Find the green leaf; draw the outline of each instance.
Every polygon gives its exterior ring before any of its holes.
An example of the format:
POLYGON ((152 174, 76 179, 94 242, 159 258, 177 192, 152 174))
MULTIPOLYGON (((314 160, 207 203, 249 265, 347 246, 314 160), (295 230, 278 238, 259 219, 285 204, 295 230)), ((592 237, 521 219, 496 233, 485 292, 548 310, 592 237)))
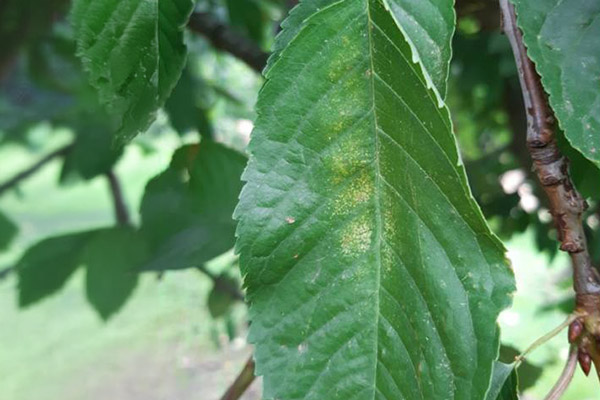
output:
POLYGON ((10 244, 14 238, 18 231, 18 229, 14 222, 11 220, 4 214, 0 211, 0 250, 6 249, 10 244))
MULTIPOLYGON (((382 0, 341 0, 308 16, 296 35, 271 63, 257 106, 258 116, 249 149, 251 155, 236 216, 239 221, 237 249, 251 307, 250 341, 256 345, 257 374, 264 375, 264 399, 484 399, 498 348, 497 315, 509 303, 514 284, 500 241, 491 233, 471 195, 456 147, 447 108, 442 107, 413 58, 411 47, 382 0)), ((303 0, 292 14, 301 15, 305 6, 317 10, 314 0, 303 0)))
POLYGON ((81 263, 81 251, 92 236, 94 232, 86 231, 58 236, 42 240, 28 249, 16 265, 16 269, 18 277, 19 305, 24 307, 36 302, 60 290, 69 278, 81 263))
POLYGON ((500 362, 496 362, 494 366, 491 385, 486 397, 486 400, 518 400, 517 387, 518 382, 517 375, 515 368, 515 364, 507 364, 500 362))
POLYGON ((189 69, 185 69, 177 85, 165 105, 165 109, 169 116, 173 128, 181 135, 190 130, 197 130, 204 137, 211 138, 213 131, 208 115, 206 101, 202 101, 202 96, 207 96, 208 89, 204 83, 194 76, 189 69))
POLYGON ((141 204, 142 232, 155 252, 144 269, 151 270, 180 269, 198 266, 232 248, 234 244, 235 223, 231 217, 241 188, 240 176, 246 163, 244 156, 220 144, 204 139, 199 145, 188 145, 181 148, 174 154, 172 163, 168 169, 150 181, 147 187, 141 204))
MULTIPOLYGON (((454 31, 455 19, 454 4, 453 0, 388 0, 390 9, 399 23, 400 28, 411 46, 413 51, 413 57, 420 60, 428 75, 427 80, 431 79, 441 96, 445 98, 447 81, 451 56, 451 42, 454 31)), ((269 67, 275 62, 279 54, 298 33, 302 27, 302 22, 317 11, 337 2, 334 0, 313 0, 304 2, 301 7, 297 7, 292 10, 289 16, 282 24, 283 29, 276 39, 272 56, 268 63, 269 67)))
POLYGON ((207 302, 208 308, 210 313, 213 318, 218 318, 227 315, 233 304, 235 304, 236 300, 231 294, 230 290, 239 286, 239 283, 225 274, 218 277, 208 297, 207 302))
POLYGON ((257 0, 226 0, 226 2, 230 23, 239 29, 244 33, 248 35, 251 39, 260 44, 263 42, 265 35, 265 24, 269 21, 257 0))
POLYGON ((91 117, 88 123, 77 124, 76 137, 73 148, 69 153, 65 156, 60 178, 61 183, 68 182, 75 177, 89 180, 106 173, 110 171, 122 154, 122 148, 114 148, 107 126, 95 118, 91 117))
POLYGON ((101 231, 94 236, 87 245, 83 252, 82 258, 87 268, 86 278, 87 298, 103 319, 107 319, 121 308, 130 296, 137 284, 138 278, 137 270, 147 256, 146 244, 140 235, 130 227, 118 227, 101 231))
POLYGON ((71 16, 76 34, 78 53, 89 76, 90 83, 98 90, 100 100, 120 121, 120 126, 116 134, 117 141, 124 142, 131 139, 139 132, 146 130, 154 118, 156 110, 162 106, 180 77, 186 58, 186 47, 183 41, 183 30, 194 5, 192 0, 75 0, 71 16))
POLYGON ((511 0, 516 8, 519 26, 523 32, 523 39, 527 47, 529 56, 535 63, 549 97, 550 103, 566 136, 573 146, 600 167, 600 42, 600 2, 593 0, 511 0))

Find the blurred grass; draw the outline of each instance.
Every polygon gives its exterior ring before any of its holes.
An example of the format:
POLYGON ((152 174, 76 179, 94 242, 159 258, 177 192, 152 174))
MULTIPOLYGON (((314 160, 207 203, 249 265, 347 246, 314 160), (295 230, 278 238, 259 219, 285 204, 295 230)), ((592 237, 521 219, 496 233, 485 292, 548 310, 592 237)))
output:
MULTIPOLYGON (((236 373, 249 351, 242 345, 217 348, 219 334, 225 332, 224 321, 212 321, 205 307, 206 297, 212 283, 197 271, 190 270, 166 274, 160 282, 154 275, 144 275, 133 296, 120 313, 105 325, 86 302, 83 287, 83 275, 80 271, 60 293, 26 310, 19 310, 16 303, 15 276, 0 282, 0 400, 37 400, 42 399, 87 400, 108 398, 118 400, 189 399, 210 400, 216 398, 236 373)), ((10 251, 0 256, 0 268, 10 265, 27 246, 36 240, 55 233, 113 224, 112 204, 103 178, 65 188, 56 188, 60 165, 56 162, 44 168, 20 187, 19 194, 13 193, 0 197, 0 208, 18 222, 22 231, 10 251)), ((528 233, 514 238, 508 245, 518 284, 513 307, 503 313, 500 320, 504 342, 522 349, 564 320, 564 314, 554 311, 541 313, 539 309, 554 297, 556 278, 568 265, 568 260, 561 255, 551 265, 546 256, 534 253, 533 236, 528 233)), ((178 139, 167 136, 154 143, 158 151, 145 156, 138 146, 130 146, 117 168, 131 212, 135 216, 146 181, 168 165, 172 152, 179 144, 178 139)), ((531 355, 530 361, 545 368, 536 386, 523 395, 523 399, 542 399, 562 370, 567 350, 565 332, 531 355)), ((0 182, 40 157, 16 147, 3 147, 0 158, 4 167, 0 172, 0 182)), ((574 381, 563 400, 598 400, 596 377, 586 378, 578 371, 574 381)), ((242 305, 235 310, 239 321, 243 318, 244 310, 242 305)), ((59 136, 50 148, 58 148, 65 139, 59 136)), ((248 398, 259 398, 256 384, 248 398)))

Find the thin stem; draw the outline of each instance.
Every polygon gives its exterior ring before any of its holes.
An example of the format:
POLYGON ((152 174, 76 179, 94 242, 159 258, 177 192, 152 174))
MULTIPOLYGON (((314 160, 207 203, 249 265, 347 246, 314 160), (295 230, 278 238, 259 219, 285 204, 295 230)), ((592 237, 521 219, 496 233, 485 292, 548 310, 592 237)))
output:
POLYGON ((564 393, 568 387, 574 375, 575 370, 577 365, 577 358, 578 350, 576 345, 572 345, 564 368, 558 380, 544 400, 558 400, 564 393))
POLYGON ((114 206, 116 222, 120 225, 126 225, 130 224, 130 219, 128 209, 126 205, 120 183, 118 178, 112 170, 108 172, 107 171, 106 175, 109 185, 110 190, 112 197, 114 206))
POLYGON ((22 181, 26 179, 34 174, 43 167, 51 161, 58 157, 66 156, 73 148, 73 144, 68 144, 48 154, 32 165, 24 170, 18 173, 4 183, 0 185, 0 195, 18 185, 22 181))
POLYGON ((516 363, 517 361, 517 366, 520 365, 529 354, 559 334, 563 330, 567 327, 574 321, 583 316, 578 313, 573 313, 562 323, 558 326, 532 343, 528 348, 515 358, 516 363))
POLYGON ((220 400, 238 400, 244 393, 252 383, 255 378, 254 371, 255 373, 255 364, 252 356, 250 356, 241 372, 225 393, 220 400))

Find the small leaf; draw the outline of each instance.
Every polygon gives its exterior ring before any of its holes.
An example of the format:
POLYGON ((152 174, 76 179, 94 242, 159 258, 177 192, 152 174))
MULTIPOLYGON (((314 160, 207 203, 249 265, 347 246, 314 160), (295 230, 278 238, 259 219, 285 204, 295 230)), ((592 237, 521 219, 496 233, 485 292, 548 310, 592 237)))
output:
POLYGON ((85 180, 89 180, 109 172, 122 154, 122 148, 114 148, 108 127, 100 121, 95 118, 91 117, 87 123, 77 123, 75 127, 76 138, 72 150, 65 156, 60 178, 61 183, 69 182, 74 178, 80 178, 85 180))
POLYGON ((137 270, 147 256, 146 244, 136 231, 128 227, 119 227, 100 231, 92 238, 84 249, 82 259, 86 266, 86 276, 87 298, 103 319, 107 319, 121 308, 130 296, 137 284, 138 278, 137 270))
POLYGON ((62 235, 42 240, 28 249, 16 265, 16 269, 18 277, 19 305, 24 307, 36 302, 60 290, 69 278, 81 263, 81 251, 95 232, 86 231, 77 233, 62 235))
POLYGON ((208 297, 207 303, 210 314, 214 318, 218 318, 227 314, 231 308, 231 307, 236 301, 229 291, 230 288, 236 288, 239 284, 233 279, 225 275, 221 275, 217 279, 208 297))
POLYGON ((226 3, 230 21, 232 25, 238 28, 256 42, 260 44, 263 42, 265 35, 265 27, 269 20, 268 19, 257 0, 226 0, 226 3))
POLYGON ((235 223, 231 217, 241 188, 240 176, 247 160, 244 156, 220 144, 204 139, 199 145, 188 145, 177 150, 169 168, 148 183, 141 205, 142 226, 141 230, 155 251, 150 262, 143 268, 149 270, 179 269, 198 266, 232 248, 234 244, 235 223))
POLYGON ((98 90, 100 100, 110 112, 119 118, 120 124, 116 137, 121 143, 130 140, 139 132, 145 131, 153 120, 156 112, 165 102, 179 78, 186 60, 186 47, 183 41, 183 30, 194 5, 192 0, 75 0, 71 17, 76 34, 78 53, 89 76, 90 83, 98 90))
POLYGON ((0 250, 6 249, 10 244, 14 238, 18 231, 18 228, 13 221, 9 219, 6 215, 0 212, 0 250))
POLYGON ((250 341, 255 344, 256 373, 263 376, 265 399, 439 399, 482 400, 487 392, 498 347, 497 315, 509 302, 514 283, 501 243, 490 231, 470 192, 452 131, 448 111, 427 80, 411 46, 385 0, 341 0, 323 7, 320 0, 303 0, 284 25, 297 32, 271 61, 257 105, 257 118, 249 149, 251 155, 236 216, 239 220, 237 248, 250 306, 250 341))
POLYGON ((541 76, 544 87, 549 94, 549 101, 567 138, 575 148, 600 167, 600 39, 600 2, 596 0, 510 0, 514 3, 517 13, 519 26, 523 32, 523 39, 529 54, 541 76))
POLYGON ((169 116, 173 128, 181 135, 192 129, 197 130, 202 136, 211 139, 213 130, 208 115, 208 107, 203 102, 201 97, 208 95, 208 89, 206 85, 196 77, 192 75, 192 73, 189 69, 185 69, 177 85, 165 105, 165 109, 169 116))
POLYGON ((491 385, 485 400, 519 400, 517 392, 518 381, 514 363, 510 364, 506 364, 501 362, 496 362, 494 366, 491 385))

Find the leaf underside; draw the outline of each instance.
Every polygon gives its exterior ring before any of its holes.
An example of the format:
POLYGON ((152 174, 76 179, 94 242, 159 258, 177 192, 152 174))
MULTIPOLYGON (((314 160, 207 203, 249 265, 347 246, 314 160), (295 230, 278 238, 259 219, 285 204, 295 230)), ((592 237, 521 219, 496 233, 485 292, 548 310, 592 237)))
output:
POLYGON ((498 348, 497 314, 508 304, 514 282, 499 241, 492 235, 470 193, 458 154, 447 109, 438 107, 438 99, 429 86, 398 24, 382 0, 341 0, 321 9, 322 0, 304 0, 293 12, 307 17, 286 22, 285 27, 297 31, 271 60, 257 106, 258 118, 249 148, 251 155, 236 216, 239 220, 237 249, 251 307, 250 341, 256 344, 257 373, 264 376, 264 399, 484 399, 498 348), (292 25, 304 20, 301 29, 292 25))
POLYGON ((549 101, 567 138, 573 146, 598 166, 600 165, 600 2, 596 0, 511 0, 515 5, 518 17, 518 24, 523 32, 523 39, 529 54, 541 76, 544 87, 549 94, 549 101))
POLYGON ((138 133, 147 129, 154 118, 156 110, 163 105, 179 78, 185 64, 186 48, 183 42, 183 29, 194 6, 192 0, 76 0, 73 6, 72 19, 77 38, 78 53, 88 74, 90 83, 98 90, 100 100, 121 122, 115 138, 122 143, 132 138, 138 133))

